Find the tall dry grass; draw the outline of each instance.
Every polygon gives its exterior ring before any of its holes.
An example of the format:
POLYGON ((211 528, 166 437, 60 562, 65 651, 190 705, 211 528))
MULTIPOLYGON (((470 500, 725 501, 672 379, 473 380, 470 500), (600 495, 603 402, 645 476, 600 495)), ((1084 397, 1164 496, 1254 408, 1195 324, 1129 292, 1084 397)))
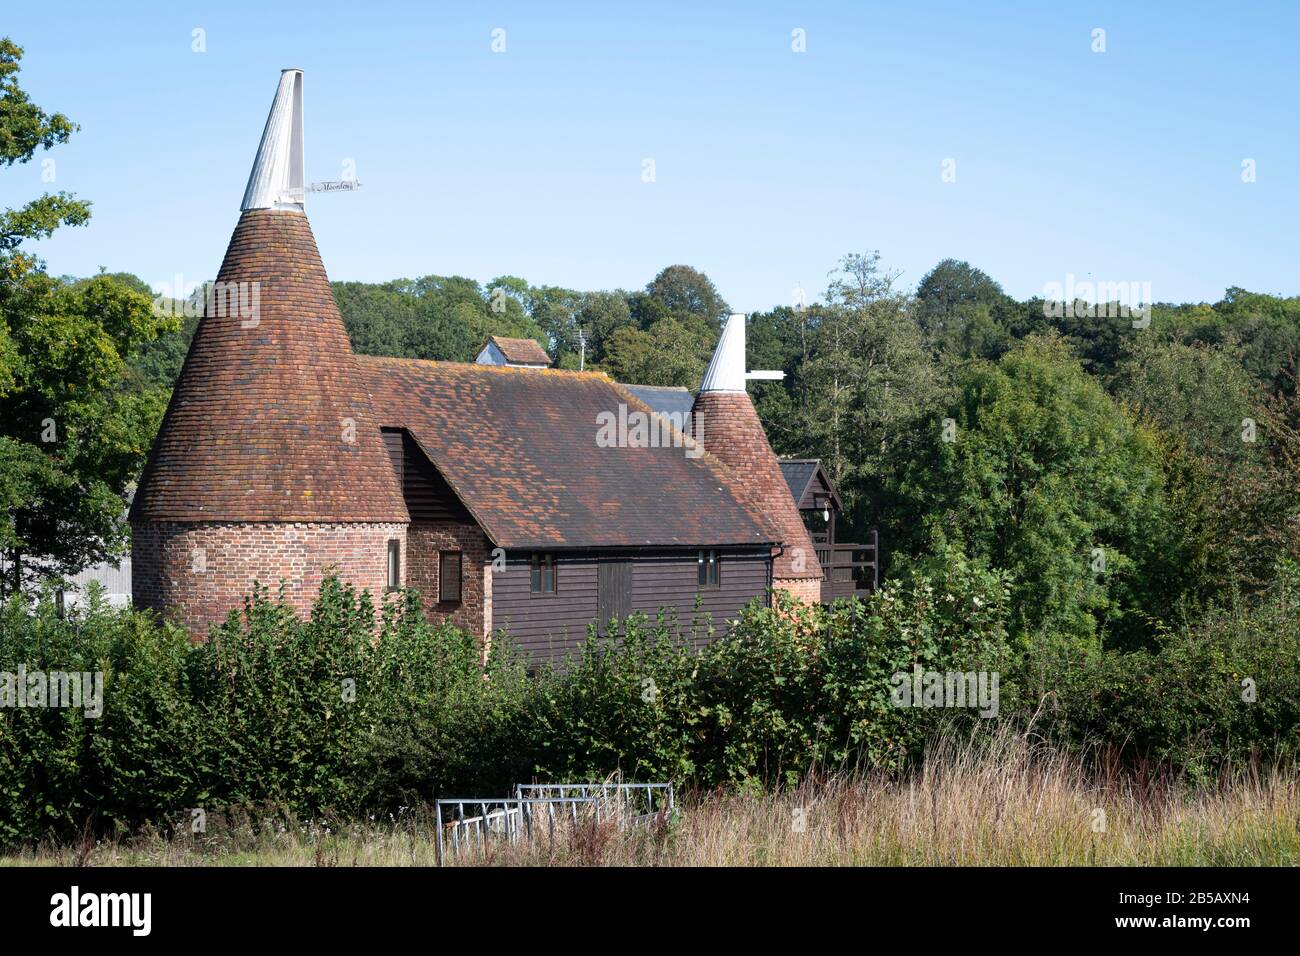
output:
MULTIPOLYGON (((1081 757, 1056 751, 1031 736, 1002 731, 976 738, 944 737, 932 743, 923 766, 909 775, 813 773, 799 788, 763 793, 721 791, 683 795, 675 818, 624 831, 611 822, 586 823, 511 845, 498 842, 486 854, 468 853, 448 862, 458 865, 751 866, 854 865, 1183 865, 1274 866, 1300 863, 1300 796, 1294 767, 1245 768, 1208 787, 1194 787, 1177 777, 1105 764, 1089 769, 1081 757)), ((333 827, 327 825, 215 826, 202 835, 147 836, 124 842, 39 850, 9 858, 4 862, 106 865, 428 865, 436 861, 432 819, 423 808, 394 819, 333 827)))
POLYGON ((1058 752, 1032 737, 1003 731, 984 739, 941 738, 928 749, 925 764, 913 774, 895 778, 884 774, 812 775, 799 787, 782 792, 755 794, 717 792, 691 797, 675 826, 620 832, 612 825, 590 826, 555 844, 543 839, 499 850, 485 862, 518 864, 681 865, 723 866, 892 865, 1293 865, 1300 862, 1300 790, 1294 769, 1278 767, 1262 772, 1246 769, 1212 787, 1195 788, 1172 776, 1108 767, 1099 772, 1087 770, 1081 757, 1058 752))

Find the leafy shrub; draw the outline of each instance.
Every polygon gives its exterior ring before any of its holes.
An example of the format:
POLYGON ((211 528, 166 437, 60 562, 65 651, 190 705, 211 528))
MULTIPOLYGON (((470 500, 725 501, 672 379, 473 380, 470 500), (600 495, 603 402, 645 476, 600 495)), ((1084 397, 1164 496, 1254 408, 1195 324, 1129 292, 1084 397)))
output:
POLYGON ((1271 592, 1251 606, 1231 605, 1211 612, 1194 626, 1161 634, 1157 650, 1096 653, 1075 656, 1060 652, 1026 663, 1026 678, 1042 701, 1041 726, 1062 742, 1095 745, 1177 766, 1205 780, 1231 763, 1294 757, 1300 750, 1300 568, 1285 563, 1271 592))
POLYGON ((838 602, 829 609, 799 605, 780 592, 773 612, 751 604, 730 636, 707 649, 701 661, 700 709, 709 722, 700 761, 703 777, 711 782, 791 782, 814 764, 896 767, 918 752, 921 741, 942 715, 932 709, 895 707, 891 699, 895 674, 922 671, 1000 670, 1008 660, 1005 628, 1007 585, 1001 576, 955 558, 942 574, 920 568, 902 581, 889 583, 866 602, 838 602))
POLYGON ((632 780, 687 780, 695 775, 694 748, 700 717, 695 680, 699 661, 673 615, 660 612, 653 621, 639 612, 620 623, 620 636, 614 642, 598 638, 593 627, 579 654, 561 668, 546 668, 539 674, 521 737, 531 735, 535 746, 534 775, 541 779, 600 779, 615 771, 632 780))
POLYGON ((297 816, 360 815, 448 795, 503 795, 517 781, 601 778, 616 771, 631 779, 757 788, 794 782, 811 769, 866 766, 896 770, 917 757, 938 724, 1035 726, 1059 743, 1154 757, 1206 779, 1229 763, 1294 756, 1300 748, 1300 569, 1287 566, 1266 600, 1213 613, 1194 628, 1164 633, 1156 650, 1097 651, 1070 641, 1038 642, 1027 654, 1010 648, 1007 576, 951 551, 920 562, 865 601, 807 608, 778 593, 773 609, 751 603, 726 637, 698 651, 672 615, 629 617, 616 641, 590 637, 578 657, 530 676, 505 634, 495 636, 485 656, 477 637, 427 622, 413 592, 375 609, 368 594, 329 579, 306 622, 260 588, 201 644, 147 614, 109 608, 97 597, 63 621, 49 600, 0 606, 0 670, 103 672, 103 715, 46 707, 0 708, 0 846, 70 838, 91 821, 101 830, 188 822, 190 808, 233 809, 249 818, 272 806, 297 816), (921 671, 999 673, 999 721, 983 721, 974 710, 894 706, 895 675, 921 671), (1254 701, 1243 699, 1244 678, 1253 680, 1254 701))
POLYGON ((531 770, 531 740, 516 733, 520 716, 531 698, 532 689, 523 660, 509 641, 499 634, 491 643, 485 660, 480 639, 448 625, 433 627, 426 622, 417 596, 408 592, 400 605, 392 605, 375 647, 367 682, 371 692, 360 765, 364 783, 361 802, 379 806, 452 795, 503 793, 531 770))
POLYGON ((625 621, 625 634, 616 645, 590 637, 580 656, 561 671, 548 672, 538 683, 529 725, 537 731, 537 773, 550 778, 600 777, 617 770, 630 778, 691 780, 708 785, 731 783, 754 785, 794 780, 815 764, 897 766, 919 750, 921 740, 939 717, 933 710, 894 708, 890 696, 895 672, 997 669, 1006 663, 1006 585, 1001 576, 956 559, 940 573, 919 570, 903 583, 891 584, 866 602, 843 602, 829 609, 804 606, 778 591, 774 610, 752 602, 728 636, 694 654, 672 620, 660 615, 653 624, 640 614, 625 621))
POLYGON ((259 589, 201 644, 193 644, 184 633, 141 613, 113 610, 93 596, 88 610, 61 621, 47 600, 32 610, 15 599, 0 610, 0 669, 103 672, 103 713, 95 719, 79 709, 7 708, 0 712, 0 843, 22 842, 74 834, 92 817, 123 828, 187 819, 190 809, 278 807, 297 814, 351 813, 437 795, 440 784, 501 787, 529 763, 511 765, 503 731, 522 701, 523 669, 503 650, 490 656, 485 668, 477 641, 449 626, 428 625, 413 594, 386 607, 378 619, 368 596, 332 579, 325 582, 308 621, 299 621, 288 606, 259 589))
POLYGON ((92 814, 136 824, 158 806, 182 805, 197 798, 192 771, 184 764, 199 746, 187 682, 187 661, 192 647, 181 632, 159 627, 142 615, 117 612, 94 595, 87 611, 74 622, 60 620, 48 598, 32 610, 16 599, 0 607, 0 670, 15 676, 20 670, 103 673, 103 713, 89 718, 85 708, 7 707, 0 711, 0 842, 11 843, 44 835, 73 833, 92 814))

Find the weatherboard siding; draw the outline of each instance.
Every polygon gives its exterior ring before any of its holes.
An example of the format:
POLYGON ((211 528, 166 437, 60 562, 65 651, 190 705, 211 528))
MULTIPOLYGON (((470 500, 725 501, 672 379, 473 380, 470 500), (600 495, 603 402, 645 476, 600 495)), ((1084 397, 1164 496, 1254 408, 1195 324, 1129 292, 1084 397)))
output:
MULTIPOLYGON (((506 630, 516 645, 538 660, 558 660, 576 651, 585 642, 589 625, 597 618, 599 602, 598 577, 599 558, 590 552, 575 554, 556 553, 558 589, 554 594, 533 594, 530 590, 530 554, 512 552, 507 556, 506 569, 492 575, 492 630, 506 630)), ((703 620, 692 635, 696 593, 702 594, 700 614, 710 614, 716 638, 726 633, 725 622, 738 616, 739 610, 756 597, 765 602, 769 582, 770 559, 766 551, 729 551, 721 548, 723 555, 719 587, 708 589, 698 588, 696 553, 671 552, 655 554, 621 555, 632 558, 631 608, 654 618, 661 608, 675 609, 682 632, 698 643, 707 641, 703 620)))
POLYGON ((710 621, 717 637, 725 634, 727 621, 735 618, 743 607, 756 596, 766 603, 770 563, 769 552, 730 552, 719 548, 721 554, 719 586, 702 589, 698 584, 697 555, 668 555, 644 558, 634 564, 632 589, 632 608, 654 618, 661 607, 675 607, 683 633, 697 632, 692 636, 695 643, 707 643, 707 625, 710 621), (695 603, 697 592, 700 596, 700 609, 696 610, 695 603))
POLYGON ((383 432, 385 446, 396 477, 401 485, 405 502, 412 522, 472 522, 470 515, 442 476, 423 453, 414 439, 402 429, 386 429, 383 432))
POLYGON ((505 570, 492 574, 492 630, 506 630, 514 643, 530 655, 540 659, 559 659, 583 644, 588 624, 596 617, 597 597, 597 562, 588 555, 576 556, 556 555, 557 592, 548 594, 532 594, 530 588, 530 554, 513 552, 507 556, 505 570))

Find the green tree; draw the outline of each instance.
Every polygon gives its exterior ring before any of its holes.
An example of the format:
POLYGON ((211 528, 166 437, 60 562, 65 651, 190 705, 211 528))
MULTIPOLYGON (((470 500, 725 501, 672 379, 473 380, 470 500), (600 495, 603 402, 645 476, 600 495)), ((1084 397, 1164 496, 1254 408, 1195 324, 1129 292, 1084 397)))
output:
POLYGON ((661 304, 668 314, 682 320, 691 317, 717 328, 730 308, 719 294, 713 282, 704 274, 687 265, 671 265, 662 270, 646 287, 646 294, 653 300, 661 304))
POLYGON ((1140 416, 1161 430, 1172 500, 1179 514, 1177 525, 1189 563, 1184 583, 1199 604, 1227 600, 1236 592, 1257 593, 1272 583, 1279 559, 1297 557, 1296 515, 1300 515, 1300 469, 1296 468, 1295 399, 1288 389, 1270 397, 1249 371, 1244 348, 1230 335, 1221 345, 1203 341, 1180 342, 1151 331, 1131 341, 1114 379, 1115 394, 1140 416))
POLYGON ((1241 437, 1243 420, 1250 416, 1257 385, 1243 367, 1243 352, 1237 344, 1182 343, 1154 333, 1135 336, 1125 344, 1112 386, 1115 395, 1165 431, 1177 436, 1191 452, 1214 459, 1221 465, 1247 457, 1256 446, 1241 437))
POLYGON ((1064 342, 1054 337, 1029 339, 995 362, 973 361, 958 371, 956 398, 943 414, 925 425, 925 440, 904 469, 898 496, 912 525, 893 528, 914 554, 951 545, 1012 574, 1013 631, 1023 641, 1058 636, 1090 644, 1103 633, 1127 644, 1150 632, 1149 618, 1166 619, 1174 613, 1181 590, 1182 560, 1166 493, 1160 445, 1153 431, 1135 422, 1083 369, 1064 342))
POLYGON ((908 460, 917 441, 917 423, 936 406, 944 392, 943 376, 926 349, 919 329, 908 313, 908 297, 895 288, 896 276, 881 269, 878 253, 846 255, 832 274, 824 306, 809 310, 805 357, 792 378, 796 430, 804 436, 804 454, 821 458, 844 498, 851 524, 860 530, 889 511, 884 493, 893 464, 908 460))
POLYGON ((929 343, 938 353, 966 357, 997 358, 1013 345, 1015 340, 1033 331, 1044 330, 1046 323, 1040 312, 1036 317, 1004 292, 999 284, 982 271, 963 261, 945 258, 924 276, 918 286, 915 305, 915 315, 929 343))
POLYGON ((625 383, 696 388, 702 379, 712 344, 700 327, 671 317, 658 319, 646 332, 630 326, 621 326, 606 340, 603 366, 617 380, 625 383))
POLYGON ((822 308, 819 303, 800 308, 781 306, 769 312, 754 313, 749 318, 747 332, 748 363, 752 368, 781 370, 787 373, 783 381, 754 381, 750 383, 751 397, 775 452, 783 457, 803 457, 813 454, 798 414, 799 393, 796 388, 801 379, 799 373, 810 352, 814 330, 819 322, 822 308))
POLYGON ((462 362, 473 361, 489 335, 533 338, 545 343, 548 337, 528 313, 531 289, 524 280, 513 277, 497 277, 483 289, 471 278, 428 275, 415 280, 401 279, 379 284, 344 282, 331 284, 354 349, 363 354, 462 362))
POLYGON ((1259 381, 1268 385, 1275 391, 1292 391, 1296 385, 1297 360, 1300 356, 1300 296, 1285 298, 1252 292, 1236 287, 1226 290, 1224 299, 1213 307, 1220 324, 1216 330, 1221 335, 1230 335, 1242 342, 1244 367, 1259 381))
POLYGON ((604 357, 608 340, 618 329, 633 326, 633 320, 626 293, 619 291, 582 293, 576 319, 579 329, 587 336, 587 360, 589 364, 600 362, 604 357))
MULTIPOLYGON (((119 555, 125 549, 124 492, 138 473, 165 406, 167 388, 133 387, 128 360, 139 345, 176 326, 176 319, 154 314, 151 297, 132 285, 104 274, 77 282, 51 278, 42 261, 22 250, 22 243, 47 237, 62 225, 83 226, 90 218, 89 203, 62 192, 46 195, 0 215, 0 437, 0 552, 5 567, 0 593, 13 593, 41 574, 71 574, 92 563, 119 555)), ((29 161, 37 150, 66 142, 77 127, 61 114, 46 115, 17 84, 22 50, 7 38, 0 41, 0 159, 6 166, 29 161)))
POLYGON ((526 299, 528 317, 541 329, 545 336, 544 342, 558 361, 568 353, 576 357, 580 349, 578 312, 581 304, 581 294, 572 290, 554 286, 528 287, 526 299))
POLYGON ((406 330, 404 354, 414 358, 471 362, 490 334, 511 335, 526 319, 522 304, 509 294, 498 295, 495 306, 489 307, 490 290, 485 294, 476 281, 463 277, 424 276, 409 284, 403 291, 414 297, 415 318, 406 330))
MULTIPOLYGON (((395 280, 384 283, 334 282, 332 288, 354 349, 359 354, 400 357, 416 357, 409 353, 411 333, 417 322, 417 299, 408 291, 409 283, 405 280, 395 280)), ((439 353, 461 345, 458 341, 454 344, 438 342, 434 347, 439 353)))
POLYGON ((722 318, 729 308, 707 276, 690 266, 674 265, 661 270, 642 291, 625 297, 628 315, 635 327, 624 326, 621 312, 607 300, 601 303, 606 330, 598 345, 600 363, 622 382, 697 388, 717 340, 722 318))

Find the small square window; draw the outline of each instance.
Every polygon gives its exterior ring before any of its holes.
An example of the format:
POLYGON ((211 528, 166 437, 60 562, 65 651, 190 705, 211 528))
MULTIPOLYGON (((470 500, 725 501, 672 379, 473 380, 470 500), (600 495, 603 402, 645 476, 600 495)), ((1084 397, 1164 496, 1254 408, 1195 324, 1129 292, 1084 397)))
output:
POLYGON ((535 594, 555 593, 557 589, 557 578, 555 561, 553 553, 533 553, 531 561, 530 591, 535 594))
POLYGON ((720 561, 718 552, 714 550, 702 550, 698 552, 697 569, 697 582, 700 587, 718 587, 720 583, 720 561))
POLYGON ((462 599, 461 595, 462 583, 462 557, 461 552, 441 552, 439 567, 439 603, 459 603, 462 599))
POLYGON ((401 590, 401 544, 400 539, 389 539, 387 543, 387 580, 386 591, 392 591, 401 590))

